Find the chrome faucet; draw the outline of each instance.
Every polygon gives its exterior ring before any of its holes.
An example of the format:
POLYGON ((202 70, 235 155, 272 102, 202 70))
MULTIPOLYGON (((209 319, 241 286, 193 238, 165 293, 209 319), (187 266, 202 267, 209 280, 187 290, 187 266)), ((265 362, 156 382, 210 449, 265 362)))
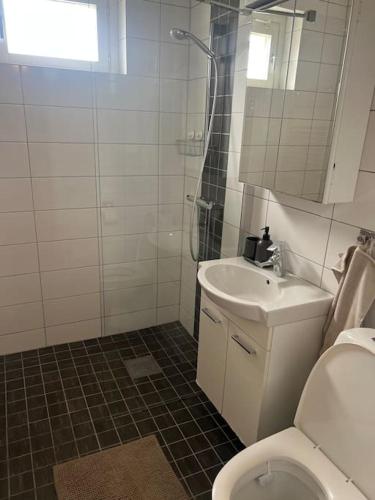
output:
POLYGON ((262 268, 273 267, 273 270, 278 277, 283 277, 285 274, 284 251, 284 242, 280 241, 277 241, 272 243, 266 250, 273 253, 267 261, 263 262, 256 261, 252 261, 256 266, 262 268))
POLYGON ((284 242, 276 241, 266 250, 273 252, 273 253, 268 262, 273 266, 273 270, 278 277, 283 277, 285 274, 284 251, 284 242))

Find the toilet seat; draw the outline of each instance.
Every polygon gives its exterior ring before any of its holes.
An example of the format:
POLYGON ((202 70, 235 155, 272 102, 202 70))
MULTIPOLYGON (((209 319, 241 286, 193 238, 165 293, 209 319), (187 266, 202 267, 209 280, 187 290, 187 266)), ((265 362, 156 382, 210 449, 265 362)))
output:
MULTIPOLYGON (((268 464, 271 463, 271 470, 291 472, 292 476, 296 477, 295 481, 301 481, 308 485, 313 494, 312 499, 317 500, 368 500, 351 481, 347 481, 346 477, 299 429, 292 427, 259 442, 242 451, 223 467, 215 480, 212 495, 213 500, 242 500, 242 498, 248 498, 252 500, 258 500, 250 490, 247 497, 241 496, 239 492, 246 493, 246 483, 250 487, 251 481, 267 473, 268 464)), ((272 500, 272 497, 267 497, 267 500, 272 500)))

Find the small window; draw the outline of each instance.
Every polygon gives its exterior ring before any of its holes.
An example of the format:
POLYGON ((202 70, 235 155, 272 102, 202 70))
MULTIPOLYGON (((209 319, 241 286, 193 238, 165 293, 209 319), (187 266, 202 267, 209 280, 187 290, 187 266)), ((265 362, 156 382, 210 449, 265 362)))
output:
POLYGON ((77 61, 97 62, 99 60, 97 16, 97 5, 93 3, 67 0, 3 0, 4 15, 8 54, 44 57, 77 61))
POLYGON ((272 34, 258 33, 254 32, 250 34, 249 45, 249 52, 247 74, 247 78, 253 80, 261 80, 265 81, 269 79, 269 74, 271 50, 272 34))

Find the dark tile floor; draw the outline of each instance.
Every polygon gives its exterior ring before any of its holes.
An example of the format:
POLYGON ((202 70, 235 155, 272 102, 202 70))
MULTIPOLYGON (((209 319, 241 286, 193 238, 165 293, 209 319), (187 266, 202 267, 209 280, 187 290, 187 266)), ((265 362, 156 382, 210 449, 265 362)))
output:
POLYGON ((157 436, 164 452, 192 499, 210 499, 212 483, 223 464, 244 447, 195 383, 196 371, 197 345, 179 322, 139 331, 0 357, 0 499, 35 500, 55 500, 56 496, 53 484, 52 468, 54 464, 92 453, 151 434, 157 436), (124 361, 149 354, 153 355, 162 369, 160 374, 132 380, 124 365, 124 361))

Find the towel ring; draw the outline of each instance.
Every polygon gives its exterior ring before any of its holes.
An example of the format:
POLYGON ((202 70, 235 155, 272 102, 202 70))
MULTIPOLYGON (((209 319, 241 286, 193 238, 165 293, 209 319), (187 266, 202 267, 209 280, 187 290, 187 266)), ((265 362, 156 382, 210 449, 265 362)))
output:
POLYGON ((375 232, 363 229, 361 229, 358 237, 357 240, 360 244, 365 244, 369 242, 370 241, 374 241, 375 239, 375 232))

